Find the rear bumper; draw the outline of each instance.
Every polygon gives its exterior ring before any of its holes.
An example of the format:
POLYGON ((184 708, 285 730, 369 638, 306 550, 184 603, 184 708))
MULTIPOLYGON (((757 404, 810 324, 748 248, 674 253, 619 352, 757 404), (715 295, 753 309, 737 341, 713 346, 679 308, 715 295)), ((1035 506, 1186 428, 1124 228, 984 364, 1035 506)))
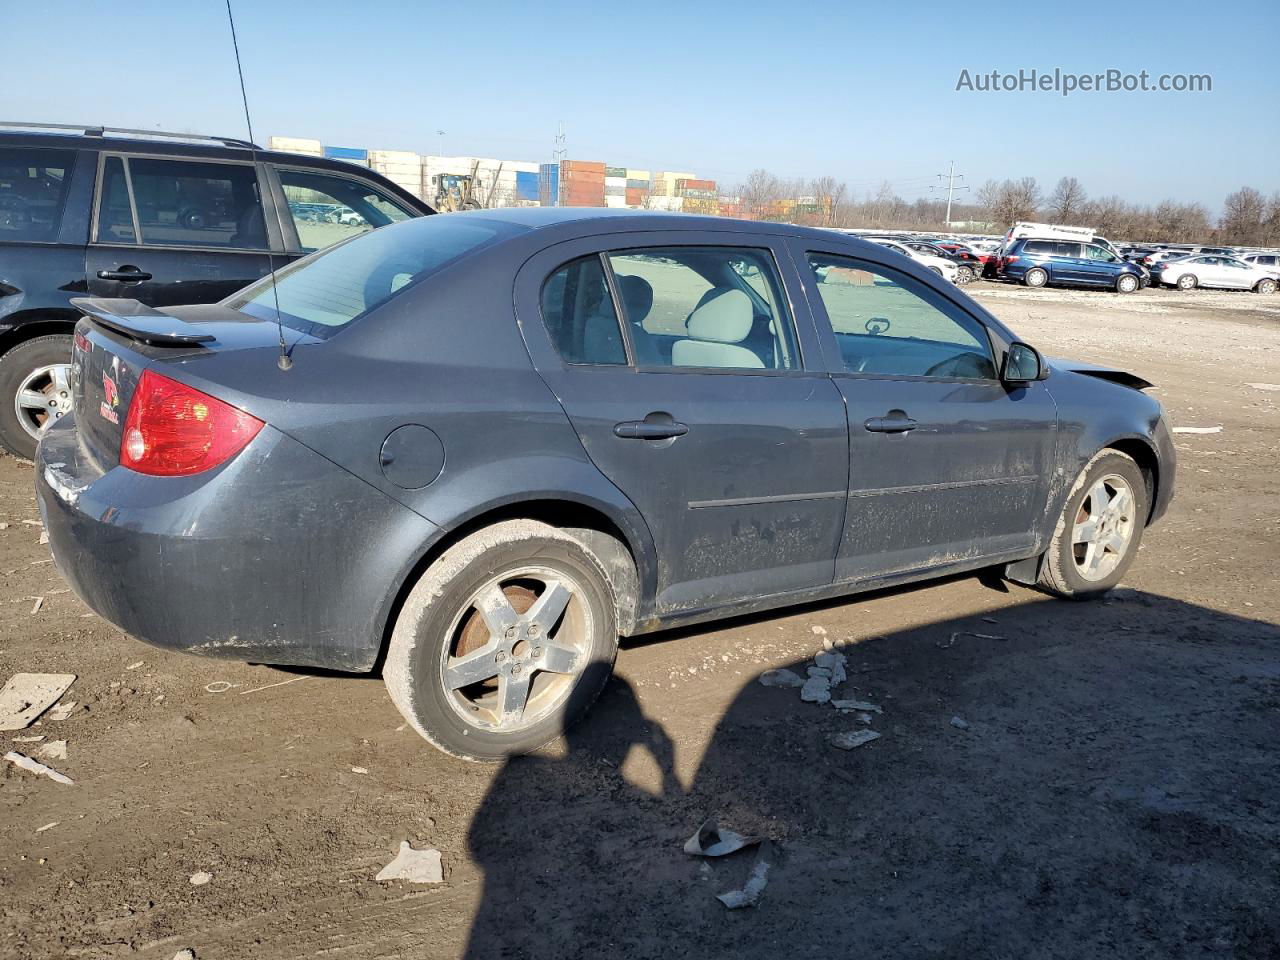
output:
POLYGON ((378 656, 386 620, 399 587, 439 528, 312 451, 268 426, 242 453, 220 468, 189 478, 151 478, 117 466, 102 471, 82 448, 70 416, 43 438, 36 459, 37 496, 57 567, 77 595, 95 612, 136 638, 159 647, 226 659, 349 670, 370 670, 378 656))

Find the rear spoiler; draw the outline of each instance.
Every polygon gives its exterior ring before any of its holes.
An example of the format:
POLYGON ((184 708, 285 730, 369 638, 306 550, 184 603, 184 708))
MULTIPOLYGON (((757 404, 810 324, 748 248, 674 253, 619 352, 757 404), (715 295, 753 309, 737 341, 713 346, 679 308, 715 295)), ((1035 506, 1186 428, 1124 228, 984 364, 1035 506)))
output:
POLYGON ((134 299, 117 299, 82 297, 70 299, 70 303, 98 325, 144 344, 160 346, 187 346, 214 341, 215 337, 198 329, 195 325, 145 305, 134 299))

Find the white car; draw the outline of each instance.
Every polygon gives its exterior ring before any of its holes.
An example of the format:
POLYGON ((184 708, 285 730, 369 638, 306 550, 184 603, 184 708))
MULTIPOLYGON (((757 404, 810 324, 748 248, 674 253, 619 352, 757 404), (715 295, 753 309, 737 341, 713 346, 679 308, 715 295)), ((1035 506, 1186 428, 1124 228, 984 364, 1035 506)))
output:
POLYGON ((1270 253, 1254 253, 1245 255, 1239 258, 1252 265, 1259 267, 1270 272, 1273 276, 1280 275, 1280 254, 1270 253))
POLYGON ((1268 295, 1277 290, 1277 273, 1275 269, 1247 263, 1234 257, 1210 255, 1183 258, 1168 262, 1159 271, 1160 282, 1186 290, 1192 290, 1198 287, 1251 290, 1268 295))
POLYGON ((955 262, 939 257, 919 252, 888 238, 867 238, 871 241, 912 259, 954 284, 958 282, 958 268, 955 262))

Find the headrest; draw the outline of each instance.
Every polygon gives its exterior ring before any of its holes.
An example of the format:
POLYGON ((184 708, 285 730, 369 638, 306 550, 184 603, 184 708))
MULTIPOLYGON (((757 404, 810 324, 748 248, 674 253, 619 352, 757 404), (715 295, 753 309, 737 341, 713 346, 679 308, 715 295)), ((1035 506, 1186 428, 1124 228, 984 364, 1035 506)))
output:
POLYGON ((653 305, 653 290, 651 284, 643 278, 635 275, 618 275, 616 278, 619 291, 628 320, 639 325, 648 315, 653 305))
POLYGON ((727 288, 708 297, 689 315, 687 325, 689 336, 699 340, 726 343, 739 343, 749 335, 753 321, 754 313, 751 300, 742 290, 727 288))

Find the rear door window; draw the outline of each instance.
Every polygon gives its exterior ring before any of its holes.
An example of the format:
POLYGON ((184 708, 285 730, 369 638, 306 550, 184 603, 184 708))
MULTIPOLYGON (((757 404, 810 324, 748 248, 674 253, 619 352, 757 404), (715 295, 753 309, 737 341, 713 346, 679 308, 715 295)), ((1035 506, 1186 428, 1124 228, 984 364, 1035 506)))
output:
POLYGON ((1030 255, 1048 255, 1053 253, 1053 244, 1047 241, 1027 241, 1023 248, 1024 252, 1030 255))
MULTIPOLYGON (((256 172, 252 164, 128 157, 124 159, 124 169, 131 188, 134 216, 144 245, 266 250, 268 243, 256 172)), ((112 242, 110 231, 104 235, 100 218, 98 234, 99 242, 112 242)), ((105 182, 103 203, 108 201, 105 182)))
POLYGON ((598 255, 591 255, 571 262, 558 269, 545 282, 542 292, 542 316, 555 347, 565 363, 625 365, 627 358, 616 309, 610 293, 603 265, 598 255))
POLYGON ((303 251, 311 252, 388 224, 411 218, 416 214, 359 179, 292 168, 278 168, 278 175, 303 251))
POLYGON ((1068 242, 1058 241, 1053 244, 1053 252, 1055 256, 1074 259, 1081 257, 1081 244, 1074 242, 1068 242))
POLYGON ((20 147, 16 148, 0 148, 0 242, 56 242, 76 151, 20 147))

